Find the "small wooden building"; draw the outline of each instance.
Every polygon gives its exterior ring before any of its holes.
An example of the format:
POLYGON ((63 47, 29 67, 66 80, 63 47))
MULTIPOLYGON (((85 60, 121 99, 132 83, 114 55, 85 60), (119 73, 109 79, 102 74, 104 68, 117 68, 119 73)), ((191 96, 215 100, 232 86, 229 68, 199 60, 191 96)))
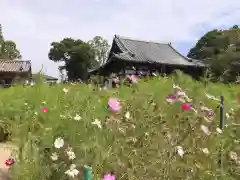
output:
POLYGON ((177 50, 172 47, 170 43, 161 43, 146 41, 132 39, 115 35, 113 40, 108 59, 103 65, 98 68, 89 71, 89 76, 98 75, 107 77, 113 74, 122 75, 137 74, 135 75, 142 74, 149 75, 152 73, 169 74, 178 69, 186 73, 191 75, 196 78, 203 74, 203 72, 205 65, 200 62, 200 61, 188 58, 180 54, 177 50))
POLYGON ((23 81, 28 80, 31 76, 32 75, 31 68, 31 63, 30 61, 12 60, 8 60, 0 59, 0 86, 8 86, 12 84, 14 80, 15 81, 23 81))
POLYGON ((35 83, 42 78, 43 82, 46 83, 53 84, 57 83, 58 79, 58 78, 43 74, 39 73, 35 74, 32 74, 31 80, 34 84, 35 83))

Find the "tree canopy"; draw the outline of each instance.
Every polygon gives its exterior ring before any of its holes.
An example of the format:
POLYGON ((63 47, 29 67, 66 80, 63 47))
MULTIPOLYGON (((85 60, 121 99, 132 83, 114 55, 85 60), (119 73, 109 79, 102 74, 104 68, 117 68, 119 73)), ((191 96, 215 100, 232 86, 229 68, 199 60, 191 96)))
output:
POLYGON ((212 71, 212 74, 215 79, 217 79, 220 77, 226 81, 235 81, 237 76, 240 71, 240 66, 234 66, 234 64, 240 63, 240 29, 236 25, 231 28, 224 30, 219 30, 215 29, 205 34, 189 52, 187 56, 196 59, 201 60, 208 64, 212 71))
POLYGON ((22 58, 21 57, 21 55, 19 51, 16 46, 15 42, 14 41, 6 40, 5 40, 3 35, 1 23, 0 26, 0 59, 13 60, 22 58))
POLYGON ((50 60, 54 61, 55 62, 64 62, 64 66, 60 66, 60 70, 66 70, 68 78, 69 81, 78 79, 85 80, 86 80, 87 76, 87 71, 92 68, 96 66, 97 62, 96 63, 94 51, 89 44, 79 39, 65 38, 62 41, 58 42, 52 42, 51 44, 51 48, 48 55, 50 60))
POLYGON ((108 52, 110 45, 109 47, 108 41, 100 36, 95 36, 93 39, 88 42, 93 49, 95 54, 95 60, 99 62, 100 66, 101 65, 107 60, 108 52))

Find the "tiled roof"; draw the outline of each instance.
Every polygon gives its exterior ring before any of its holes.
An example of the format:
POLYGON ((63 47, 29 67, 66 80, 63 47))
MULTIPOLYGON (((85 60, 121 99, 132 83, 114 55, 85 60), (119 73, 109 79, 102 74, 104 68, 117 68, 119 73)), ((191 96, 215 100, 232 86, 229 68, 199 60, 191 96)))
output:
MULTIPOLYGON (((44 74, 40 74, 40 77, 41 75, 44 79, 49 80, 58 80, 58 78, 50 76, 44 74)), ((37 79, 39 76, 39 74, 32 74, 32 79, 37 79)))
POLYGON ((205 66, 201 62, 193 59, 188 58, 182 55, 169 44, 165 43, 161 43, 146 41, 130 39, 125 37, 115 36, 114 40, 122 52, 122 53, 118 54, 114 54, 114 56, 120 59, 126 60, 129 61, 142 62, 157 63, 173 65, 194 66, 205 66))
POLYGON ((31 71, 31 62, 29 61, 11 60, 6 60, 0 59, 0 72, 27 72, 31 71))

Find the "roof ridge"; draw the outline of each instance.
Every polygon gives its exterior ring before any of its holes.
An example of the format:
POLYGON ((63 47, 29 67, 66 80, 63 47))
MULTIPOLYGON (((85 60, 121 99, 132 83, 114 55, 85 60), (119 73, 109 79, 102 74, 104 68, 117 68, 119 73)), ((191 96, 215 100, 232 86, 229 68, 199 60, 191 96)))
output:
POLYGON ((153 40, 155 41, 150 40, 146 40, 140 39, 129 37, 117 35, 114 35, 117 37, 121 39, 124 39, 129 40, 142 42, 149 43, 162 44, 167 45, 172 43, 170 42, 160 42, 153 40))
POLYGON ((31 60, 16 60, 4 59, 0 59, 0 62, 31 62, 31 60))

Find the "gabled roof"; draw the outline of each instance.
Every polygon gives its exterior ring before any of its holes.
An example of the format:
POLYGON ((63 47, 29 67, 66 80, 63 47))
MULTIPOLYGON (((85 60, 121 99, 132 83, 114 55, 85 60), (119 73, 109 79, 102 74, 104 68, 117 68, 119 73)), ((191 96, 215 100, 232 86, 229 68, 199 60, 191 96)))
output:
POLYGON ((31 71, 31 61, 26 61, 14 60, 10 60, 0 59, 0 72, 15 72, 22 73, 31 71))
MULTIPOLYGON (((137 62, 141 62, 156 63, 173 65, 194 66, 205 66, 201 62, 193 59, 188 58, 182 55, 176 50, 172 47, 170 43, 162 43, 147 41, 137 40, 129 38, 123 37, 122 37, 115 35, 113 42, 114 41, 123 53, 115 54, 114 55, 115 57, 123 60, 137 62)), ((110 60, 109 58, 108 61, 110 60)))
POLYGON ((113 41, 111 51, 113 47, 113 43, 117 45, 121 52, 120 53, 116 53, 110 52, 107 61, 99 67, 94 69, 89 70, 88 72, 91 73, 103 68, 106 66, 116 58, 121 60, 134 62, 139 63, 153 63, 164 64, 182 66, 205 67, 207 65, 203 64, 200 60, 197 60, 190 58, 184 56, 171 46, 171 43, 161 43, 149 41, 138 40, 121 36, 115 35, 113 41))

